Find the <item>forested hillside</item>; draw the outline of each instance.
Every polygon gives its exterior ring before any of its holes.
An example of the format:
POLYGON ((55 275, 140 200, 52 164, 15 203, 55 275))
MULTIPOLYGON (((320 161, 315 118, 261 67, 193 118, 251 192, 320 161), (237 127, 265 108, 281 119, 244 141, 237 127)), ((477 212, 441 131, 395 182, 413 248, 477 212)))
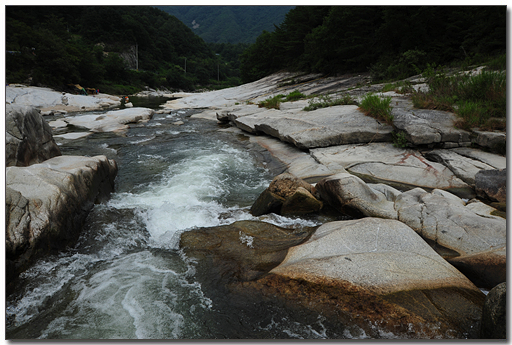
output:
POLYGON ((212 51, 205 42, 175 17, 150 6, 6 6, 6 13, 6 78, 8 83, 28 82, 34 85, 44 85, 61 88, 70 83, 79 83, 87 87, 99 88, 106 92, 121 93, 129 93, 145 86, 189 89, 227 79, 234 74, 231 66, 212 51))
POLYGON ((209 43, 254 43, 256 39, 264 30, 269 31, 274 31, 274 25, 280 25, 284 19, 287 12, 295 6, 154 6, 168 13, 177 17, 195 33, 209 43))
POLYGON ((422 71, 428 64, 471 63, 506 52, 506 6, 334 6, 310 7, 298 6, 288 12, 283 22, 272 32, 264 32, 257 39, 242 55, 241 75, 244 82, 252 81, 282 69, 326 73, 371 72, 374 81, 406 77, 422 71))

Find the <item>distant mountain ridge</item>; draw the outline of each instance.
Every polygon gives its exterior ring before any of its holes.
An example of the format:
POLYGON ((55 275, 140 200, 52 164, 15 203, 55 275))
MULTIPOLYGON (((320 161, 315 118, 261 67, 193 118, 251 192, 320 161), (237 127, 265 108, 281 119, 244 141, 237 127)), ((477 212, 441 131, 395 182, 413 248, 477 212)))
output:
POLYGON ((206 42, 211 43, 254 43, 256 39, 264 30, 272 32, 276 25, 280 25, 283 21, 287 12, 296 6, 197 6, 153 6, 163 11, 176 17, 191 29, 206 42))

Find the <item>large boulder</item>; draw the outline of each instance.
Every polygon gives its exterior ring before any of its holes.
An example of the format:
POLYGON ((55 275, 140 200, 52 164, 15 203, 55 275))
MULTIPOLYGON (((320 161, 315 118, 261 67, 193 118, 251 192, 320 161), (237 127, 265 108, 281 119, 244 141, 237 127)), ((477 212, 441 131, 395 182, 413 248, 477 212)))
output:
POLYGON ((35 163, 39 163, 56 156, 61 156, 60 150, 56 144, 52 135, 52 130, 40 113, 40 111, 33 107, 7 104, 5 121, 6 127, 6 166, 27 166, 35 163))
POLYGON ((255 216, 259 216, 264 214, 273 213, 284 215, 301 215, 319 211, 323 205, 321 201, 314 197, 315 190, 313 186, 299 178, 289 173, 284 173, 274 178, 267 189, 262 192, 251 208, 251 214, 255 216))
POLYGON ((463 275, 441 257, 411 229, 399 221, 374 218, 366 218, 357 220, 331 222, 323 225, 305 242, 289 249, 284 261, 258 280, 242 284, 246 291, 258 291, 268 298, 291 300, 296 305, 319 312, 331 321, 336 320, 341 325, 356 325, 372 338, 380 338, 386 333, 398 338, 477 338, 484 299, 484 294, 463 275))
POLYGON ((507 325, 506 316, 507 312, 506 293, 506 281, 491 290, 486 297, 483 312, 481 326, 481 339, 507 339, 507 325))
POLYGON ((88 157, 70 156, 59 156, 28 167, 7 167, 6 172, 6 240, 7 280, 8 284, 21 272, 28 268, 35 260, 43 255, 61 250, 74 243, 77 239, 87 215, 95 203, 105 200, 114 188, 114 182, 117 172, 116 162, 108 159, 104 156, 88 157))
POLYGON ((341 212, 346 214, 350 214, 356 216, 378 217, 390 219, 398 219, 397 213, 394 208, 393 195, 388 194, 383 191, 377 189, 373 189, 358 177, 347 173, 340 173, 323 179, 315 186, 322 200, 341 212))
POLYGON ((498 170, 482 170, 478 172, 475 176, 475 188, 476 192, 479 197, 487 199, 504 203, 506 202, 507 194, 507 190, 506 186, 507 182, 507 176, 506 169, 502 169, 498 170))
POLYGON ((484 217, 479 215, 466 206, 465 202, 456 196, 441 190, 435 190, 430 192, 418 188, 405 192, 398 196, 395 202, 395 208, 398 213, 398 219, 417 231, 423 237, 435 241, 441 245, 457 252, 461 255, 468 255, 500 248, 506 244, 506 220, 498 217, 484 217))
POLYGON ((428 160, 419 151, 394 147, 392 143, 371 143, 366 145, 342 145, 311 150, 311 155, 317 160, 335 173, 342 168, 351 173, 360 177, 367 182, 385 183, 401 190, 411 189, 417 187, 428 189, 442 189, 450 191, 462 197, 470 199, 475 196, 473 188, 456 176, 452 171, 442 164, 428 160))
POLYGON ((483 215, 475 212, 473 207, 466 205, 464 201, 452 194, 439 190, 435 190, 430 193, 418 188, 400 194, 396 199, 395 208, 398 213, 398 219, 408 225, 424 238, 442 247, 458 253, 457 257, 449 259, 452 264, 458 268, 476 284, 483 287, 492 287, 506 279, 506 219, 494 216, 483 215))

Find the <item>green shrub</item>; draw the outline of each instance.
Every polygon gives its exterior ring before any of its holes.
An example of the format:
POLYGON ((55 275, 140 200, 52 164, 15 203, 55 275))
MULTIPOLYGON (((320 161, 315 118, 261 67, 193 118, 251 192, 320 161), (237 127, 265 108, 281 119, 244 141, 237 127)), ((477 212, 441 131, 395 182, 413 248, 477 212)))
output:
POLYGON ((458 127, 466 129, 477 127, 484 129, 492 129, 503 127, 502 121, 495 121, 496 118, 506 118, 506 73, 499 71, 489 71, 483 70, 480 74, 473 75, 466 73, 459 73, 448 77, 443 71, 439 72, 432 66, 428 66, 424 74, 429 86, 429 92, 415 92, 411 98, 415 107, 451 111, 455 112, 461 119, 456 123, 458 127))
POLYGON ((394 91, 401 94, 412 93, 414 90, 410 81, 406 80, 402 81, 398 81, 394 83, 391 83, 385 84, 381 91, 384 92, 394 91))
POLYGON ((487 65, 488 69, 493 70, 506 70, 506 62, 507 62, 506 58, 506 54, 502 54, 494 58, 487 63, 487 65))
POLYGON ((304 108, 305 111, 310 111, 318 109, 332 106, 343 105, 357 105, 357 102, 348 94, 344 94, 340 97, 335 99, 328 95, 321 95, 317 97, 313 98, 309 101, 309 105, 304 108))
POLYGON ((393 120, 393 116, 391 113, 392 107, 390 106, 391 100, 390 96, 382 98, 375 94, 369 93, 363 99, 360 104, 360 109, 362 109, 366 115, 370 116, 378 120, 384 121, 388 124, 392 125, 393 120))
POLYGON ((291 101, 296 101, 307 97, 299 91, 297 90, 294 91, 288 94, 285 98, 285 100, 286 102, 291 101))
POLYGON ((280 94, 273 97, 267 98, 266 100, 259 102, 258 106, 261 108, 262 107, 269 108, 269 109, 273 108, 276 109, 280 109, 280 104, 283 97, 285 97, 284 95, 280 94))
POLYGON ((393 131, 392 134, 393 142, 393 146, 401 148, 404 148, 408 146, 408 142, 406 137, 406 133, 402 131, 393 131))

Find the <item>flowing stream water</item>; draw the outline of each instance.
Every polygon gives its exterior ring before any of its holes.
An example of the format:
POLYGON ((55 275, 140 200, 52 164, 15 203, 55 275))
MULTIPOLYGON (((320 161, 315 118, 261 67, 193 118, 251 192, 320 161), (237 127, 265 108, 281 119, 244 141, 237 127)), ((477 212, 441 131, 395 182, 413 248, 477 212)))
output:
MULTIPOLYGON (((264 303, 236 303, 230 297, 206 288, 195 279, 195 263, 178 249, 180 233, 191 229, 228 224, 238 220, 255 219, 248 210, 259 194, 266 188, 273 177, 246 148, 244 142, 232 134, 222 133, 214 121, 189 118, 193 111, 180 110, 167 114, 157 114, 147 124, 133 125, 124 136, 111 133, 96 133, 81 139, 58 142, 64 155, 104 155, 117 161, 119 168, 115 191, 107 203, 95 206, 76 245, 60 254, 42 259, 21 275, 14 293, 6 298, 6 339, 274 339, 365 338, 365 334, 341 333, 329 328, 328 321, 320 314, 301 315, 274 304, 264 303)), ((256 218, 282 226, 315 226, 319 221, 270 216, 256 218)), ((163 100, 149 99, 153 108, 163 100)), ((149 106, 137 100, 132 99, 136 106, 149 106)), ((78 113, 65 116, 82 116, 78 113)))

